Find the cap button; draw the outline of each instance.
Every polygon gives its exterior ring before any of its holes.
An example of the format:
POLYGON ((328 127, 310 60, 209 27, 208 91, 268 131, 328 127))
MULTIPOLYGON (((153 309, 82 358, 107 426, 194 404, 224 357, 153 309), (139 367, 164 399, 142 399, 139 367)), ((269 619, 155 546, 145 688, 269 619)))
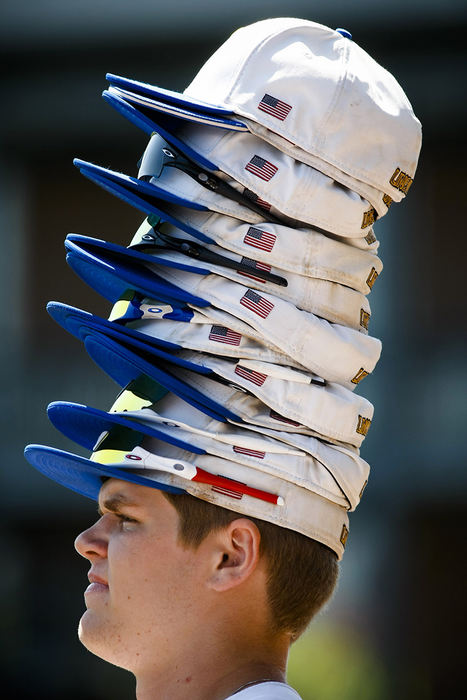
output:
POLYGON ((341 34, 344 38, 349 38, 347 39, 352 40, 352 35, 349 31, 344 28, 339 28, 341 27, 335 29, 335 31, 341 34))

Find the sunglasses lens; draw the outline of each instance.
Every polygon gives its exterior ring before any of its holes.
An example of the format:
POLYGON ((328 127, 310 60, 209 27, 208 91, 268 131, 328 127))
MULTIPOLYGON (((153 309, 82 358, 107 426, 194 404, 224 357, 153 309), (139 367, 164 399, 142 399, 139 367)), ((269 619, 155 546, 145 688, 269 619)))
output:
POLYGON ((152 178, 159 178, 165 166, 176 161, 177 155, 173 149, 160 135, 155 133, 151 138, 140 162, 138 174, 138 178, 143 180, 148 181, 152 178))
POLYGON ((146 408, 150 408, 168 393, 167 389, 145 375, 141 375, 138 379, 134 380, 124 389, 120 393, 117 397, 109 412, 112 413, 130 411, 137 411, 146 408))

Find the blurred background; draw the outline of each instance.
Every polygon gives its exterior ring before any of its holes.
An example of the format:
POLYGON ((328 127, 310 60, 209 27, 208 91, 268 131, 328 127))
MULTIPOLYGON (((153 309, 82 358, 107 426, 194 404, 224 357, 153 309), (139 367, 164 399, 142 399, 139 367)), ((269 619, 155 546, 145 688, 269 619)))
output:
POLYGON ((5 1, 0 10, 1 95, 0 168, 1 275, 2 465, 0 472, 3 523, 0 529, 2 650, 0 664, 4 698, 124 699, 134 696, 132 677, 88 654, 76 638, 88 565, 73 552, 73 538, 95 518, 95 505, 49 481, 29 467, 21 454, 25 443, 36 442, 79 451, 48 424, 45 411, 48 401, 65 399, 108 409, 118 389, 88 358, 83 348, 50 320, 44 309, 47 300, 59 300, 103 315, 110 306, 78 280, 65 264, 63 240, 68 232, 82 233, 127 245, 141 220, 140 214, 82 178, 72 165, 73 155, 132 174, 145 145, 145 136, 109 108, 100 97, 107 71, 181 91, 209 55, 237 27, 268 16, 292 15, 346 28, 364 49, 398 77, 424 127, 424 144, 418 172, 407 200, 375 227, 385 268, 371 295, 373 334, 383 339, 383 355, 376 372, 361 385, 361 392, 376 404, 376 417, 361 454, 373 467, 364 500, 351 519, 351 530, 336 597, 295 648, 290 659, 290 679, 306 700, 407 698, 418 700, 461 697, 464 666, 465 555, 467 510, 466 429, 465 233, 463 227, 467 183, 466 98, 467 6, 465 2, 344 0, 238 0, 234 3, 194 0, 68 0, 5 1))

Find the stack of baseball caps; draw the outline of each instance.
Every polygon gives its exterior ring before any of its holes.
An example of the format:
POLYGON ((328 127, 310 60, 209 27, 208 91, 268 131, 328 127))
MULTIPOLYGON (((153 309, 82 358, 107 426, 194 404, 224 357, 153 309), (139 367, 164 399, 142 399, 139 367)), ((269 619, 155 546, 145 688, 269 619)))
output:
POLYGON ((212 503, 289 528, 322 542, 342 557, 348 532, 348 512, 356 508, 368 479, 369 466, 358 454, 373 417, 373 406, 354 390, 376 366, 382 345, 368 333, 370 314, 368 295, 382 268, 372 224, 406 195, 414 176, 421 140, 421 127, 397 81, 351 40, 349 33, 299 19, 276 18, 238 29, 207 61, 183 95, 109 73, 109 88, 102 94, 109 104, 151 137, 134 177, 76 159, 75 164, 85 176, 148 215, 128 247, 71 233, 66 239, 67 261, 75 272, 114 305, 108 320, 60 303, 50 303, 47 310, 58 323, 82 340, 90 357, 123 388, 110 412, 60 401, 49 405, 49 418, 60 431, 93 453, 89 459, 45 446, 26 447, 27 460, 46 475, 85 495, 96 498, 104 477, 113 477, 178 493, 186 492, 212 503))

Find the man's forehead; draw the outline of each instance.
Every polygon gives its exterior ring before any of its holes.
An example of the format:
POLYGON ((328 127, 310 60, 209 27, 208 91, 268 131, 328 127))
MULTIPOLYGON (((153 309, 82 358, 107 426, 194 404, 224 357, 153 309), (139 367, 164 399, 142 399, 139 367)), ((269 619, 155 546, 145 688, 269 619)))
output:
POLYGON ((105 480, 100 490, 98 499, 100 505, 111 499, 113 501, 118 502, 122 505, 137 505, 151 498, 157 500, 160 495, 159 491, 139 484, 135 484, 127 481, 115 478, 110 478, 105 480))

